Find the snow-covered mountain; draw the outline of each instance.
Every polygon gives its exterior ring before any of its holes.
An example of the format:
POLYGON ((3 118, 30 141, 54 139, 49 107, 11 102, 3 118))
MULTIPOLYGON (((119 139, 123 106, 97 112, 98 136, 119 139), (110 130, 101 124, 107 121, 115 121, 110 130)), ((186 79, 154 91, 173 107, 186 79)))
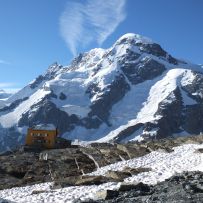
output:
POLYGON ((132 140, 139 140, 151 137, 161 138, 176 135, 198 134, 203 132, 203 71, 200 65, 193 64, 174 58, 168 53, 158 44, 149 39, 136 34, 126 34, 116 41, 114 45, 108 49, 103 49, 97 48, 76 57, 69 66, 62 66, 55 63, 49 67, 45 73, 37 78, 21 90, 7 99, 0 111, 0 121, 1 127, 0 132, 1 150, 11 147, 15 144, 24 142, 24 136, 28 126, 45 123, 53 124, 58 127, 63 137, 70 139, 78 139, 88 141, 95 141, 102 142, 111 141, 124 142, 132 140))

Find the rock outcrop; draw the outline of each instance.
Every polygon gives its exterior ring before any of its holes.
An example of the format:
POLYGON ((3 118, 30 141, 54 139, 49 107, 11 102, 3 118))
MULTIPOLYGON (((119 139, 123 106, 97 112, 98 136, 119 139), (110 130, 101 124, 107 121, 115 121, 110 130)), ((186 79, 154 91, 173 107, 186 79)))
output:
POLYGON ((129 203, 133 202, 140 203, 146 203, 144 202, 153 203, 157 202, 164 203, 179 202, 192 203, 190 202, 198 203, 202 203, 203 195, 203 172, 183 172, 185 173, 175 175, 168 179, 154 186, 149 186, 141 183, 135 184, 121 185, 119 191, 116 191, 118 194, 110 199, 109 197, 106 201, 104 196, 97 197, 104 200, 93 201, 91 202, 100 203, 109 203, 113 202, 124 203, 129 203))

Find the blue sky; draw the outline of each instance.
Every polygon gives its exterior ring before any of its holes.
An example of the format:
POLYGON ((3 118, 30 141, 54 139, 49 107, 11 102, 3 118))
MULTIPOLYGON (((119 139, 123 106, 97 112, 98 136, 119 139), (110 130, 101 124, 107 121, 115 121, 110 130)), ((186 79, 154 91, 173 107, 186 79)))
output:
POLYGON ((45 71, 49 65, 56 61, 66 66, 76 54, 97 47, 107 48, 113 44, 121 35, 131 32, 143 35, 148 37, 162 45, 162 47, 175 57, 189 60, 195 63, 203 63, 203 1, 201 0, 28 0, 0 0, 0 89, 12 90, 23 87, 37 76, 45 71))

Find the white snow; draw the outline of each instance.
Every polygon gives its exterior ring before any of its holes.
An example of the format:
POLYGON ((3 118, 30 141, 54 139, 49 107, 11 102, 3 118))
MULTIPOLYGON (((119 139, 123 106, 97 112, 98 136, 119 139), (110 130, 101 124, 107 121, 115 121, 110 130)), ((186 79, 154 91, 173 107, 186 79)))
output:
POLYGON ((91 109, 86 106, 82 106, 70 105, 65 105, 61 107, 61 111, 62 110, 66 112, 70 115, 74 114, 80 117, 81 118, 85 117, 89 112, 90 110, 91 109))
POLYGON ((37 124, 39 125, 35 125, 33 128, 33 129, 38 130, 56 130, 56 127, 52 124, 37 124))
POLYGON ((138 34, 130 33, 126 33, 128 34, 124 34, 121 38, 120 36, 119 40, 117 40, 117 42, 118 44, 121 40, 126 39, 135 40, 137 44, 138 43, 144 43, 148 44, 146 43, 150 44, 154 42, 149 38, 142 36, 138 34))
MULTIPOLYGON (((203 144, 188 144, 173 148, 174 152, 170 153, 166 153, 161 151, 155 151, 142 157, 132 159, 128 160, 124 160, 104 167, 99 168, 94 172, 93 172, 88 175, 104 175, 108 170, 121 171, 125 167, 137 168, 140 167, 150 168, 153 169, 149 172, 144 172, 133 176, 124 180, 126 183, 130 182, 134 183, 138 182, 142 182, 148 184, 156 184, 168 178, 177 173, 180 173, 184 171, 203 171, 203 154, 196 152, 196 149, 203 148, 203 144)), ((0 198, 20 203, 53 203, 57 202, 61 203, 66 202, 77 202, 77 200, 88 200, 89 197, 95 199, 95 192, 108 189, 113 189, 115 190, 119 188, 120 183, 113 183, 109 182, 111 183, 102 184, 98 186, 94 185, 90 186, 86 186, 68 187, 60 189, 51 189, 52 183, 46 183, 38 184, 31 186, 22 187, 3 190, 0 190, 0 198), (40 191, 41 189, 41 193, 37 194, 32 194, 33 191, 40 191)))
POLYGON ((42 184, 38 184, 31 186, 24 187, 18 188, 14 188, 0 191, 0 198, 8 200, 15 202, 22 203, 62 203, 67 202, 65 203, 77 202, 77 200, 88 200, 88 198, 94 198, 94 194, 98 191, 106 189, 114 189, 118 188, 118 184, 116 183, 108 183, 97 186, 94 185, 90 186, 86 186, 68 187, 61 189, 51 190, 52 183, 44 183, 42 184), (32 194, 33 191, 39 191, 40 190, 43 192, 39 194, 32 194))

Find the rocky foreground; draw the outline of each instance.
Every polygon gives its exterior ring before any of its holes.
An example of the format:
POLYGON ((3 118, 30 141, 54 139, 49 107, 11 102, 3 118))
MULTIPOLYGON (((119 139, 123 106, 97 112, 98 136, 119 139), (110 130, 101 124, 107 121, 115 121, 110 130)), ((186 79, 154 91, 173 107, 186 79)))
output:
POLYGON ((151 186, 140 183, 136 185, 121 185, 118 191, 104 191, 97 194, 102 198, 107 200, 93 201, 89 200, 89 202, 100 203, 109 203, 113 202, 124 203, 158 203, 156 202, 163 203, 203 203, 203 172, 185 172, 182 174, 176 175, 154 186, 151 186))
MULTIPOLYGON (((62 189, 76 186, 87 187, 96 185, 104 189, 98 191, 96 195, 97 202, 182 202, 201 202, 201 198, 203 193, 203 176, 202 172, 190 172, 176 175, 169 179, 155 185, 131 182, 126 183, 126 179, 156 171, 152 163, 135 167, 126 166, 115 170, 112 168, 107 169, 110 165, 115 167, 117 163, 125 163, 127 159, 129 163, 134 159, 136 163, 139 158, 150 156, 154 153, 154 158, 159 155, 164 160, 166 155, 169 161, 175 159, 183 161, 179 152, 174 152, 174 147, 180 146, 184 144, 203 144, 203 136, 186 137, 149 141, 140 143, 116 144, 106 144, 108 143, 99 144, 95 143, 85 147, 81 146, 73 146, 69 148, 63 149, 43 150, 38 152, 17 150, 13 152, 4 153, 0 157, 0 189, 2 190, 10 188, 19 187, 48 182, 52 182, 50 191, 60 193, 62 189), (104 188, 101 184, 115 183, 116 185, 113 190, 104 188), (173 158, 173 153, 177 156, 173 158), (102 169, 102 173, 98 172, 102 169)), ((185 157, 189 156, 190 158, 185 162, 178 163, 174 162, 173 164, 180 165, 184 163, 190 167, 190 161, 191 156, 198 156, 198 163, 193 159, 191 167, 202 163, 200 154, 203 152, 202 145, 198 148, 190 149, 190 145, 188 145, 190 151, 185 157)), ((40 194, 44 195, 48 192, 41 190, 35 190, 29 195, 35 195, 40 194)), ((95 202, 96 200, 87 199, 86 202, 95 202)), ((182 166, 178 167, 174 166, 178 171, 182 166)), ((83 200, 77 199, 78 203, 83 200)), ((186 149, 182 152, 187 153, 186 149)), ((150 161, 145 158, 147 163, 150 161)), ((174 174, 175 169, 172 173, 174 174)), ((137 182, 142 182, 142 180, 137 182)))

